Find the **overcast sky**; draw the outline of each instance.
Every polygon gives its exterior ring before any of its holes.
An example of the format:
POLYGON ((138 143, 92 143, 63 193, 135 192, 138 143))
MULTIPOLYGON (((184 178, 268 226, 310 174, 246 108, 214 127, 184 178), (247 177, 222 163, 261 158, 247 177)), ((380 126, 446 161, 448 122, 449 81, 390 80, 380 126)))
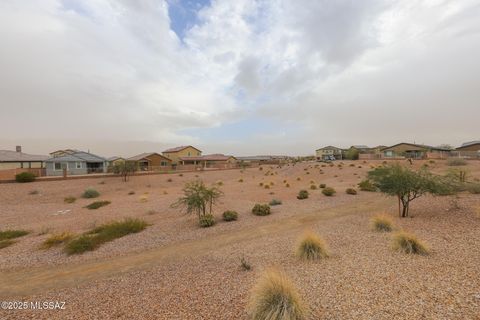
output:
POLYGON ((145 151, 159 151, 172 146, 190 144, 200 147, 205 153, 247 154, 313 154, 314 150, 325 145, 349 146, 353 144, 390 145, 403 141, 436 145, 447 143, 456 146, 466 141, 480 140, 480 1, 458 0, 447 1, 435 0, 388 1, 372 0, 257 0, 135 0, 1 0, 0 5, 0 149, 13 149, 16 144, 22 144, 25 152, 45 154, 58 148, 81 148, 106 156, 117 155, 128 156, 145 151))

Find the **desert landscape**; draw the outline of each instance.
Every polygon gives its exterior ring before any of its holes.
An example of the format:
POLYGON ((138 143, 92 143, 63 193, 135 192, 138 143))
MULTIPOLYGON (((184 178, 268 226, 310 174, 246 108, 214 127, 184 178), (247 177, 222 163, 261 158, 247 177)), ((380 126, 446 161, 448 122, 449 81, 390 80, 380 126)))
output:
MULTIPOLYGON (((378 192, 360 191, 357 184, 365 178, 369 170, 382 165, 382 161, 337 161, 333 164, 306 162, 239 169, 133 176, 126 183, 119 177, 24 183, 0 184, 0 230, 26 230, 28 234, 14 238, 12 244, 0 250, 0 295, 4 301, 65 301, 65 310, 0 310, 1 319, 133 319, 248 319, 252 289, 263 273, 273 268, 288 276, 306 306, 308 319, 480 319, 480 199, 478 194, 463 192, 447 196, 424 196, 412 202, 409 217, 399 219, 397 199, 378 192), (54 235, 65 234, 74 239, 83 233, 113 221, 123 221, 124 218, 137 218, 147 223, 143 230, 103 243, 94 250, 76 254, 68 254, 63 243, 45 246, 46 240, 54 235), (186 183, 198 180, 218 187, 224 194, 213 209, 216 224, 208 228, 199 227, 197 218, 171 206, 179 198, 186 183), (371 218, 380 213, 393 221, 393 230, 405 230, 417 236, 429 248, 426 255, 405 254, 392 248, 392 233, 372 230, 371 218), (328 258, 311 261, 299 259, 296 254, 299 240, 307 230, 322 237, 328 249, 328 258), (282 204, 271 205, 271 214, 262 217, 252 214, 253 205, 271 203, 273 199, 282 204), (238 213, 237 221, 222 221, 222 212, 232 210, 238 213), (82 193, 88 188, 98 190, 99 196, 94 199, 81 198, 82 193), (92 211, 85 207, 95 201, 110 201, 104 206, 92 211), (323 195, 321 183, 336 190, 333 196, 323 195), (301 189, 308 190, 308 199, 298 199, 297 195, 301 189), (358 194, 346 194, 348 188, 354 188, 358 194)), ((418 169, 426 164, 433 173, 444 174, 449 170, 445 160, 404 162, 400 164, 418 169)), ((480 179, 480 161, 469 161, 466 167, 470 179, 480 179)))

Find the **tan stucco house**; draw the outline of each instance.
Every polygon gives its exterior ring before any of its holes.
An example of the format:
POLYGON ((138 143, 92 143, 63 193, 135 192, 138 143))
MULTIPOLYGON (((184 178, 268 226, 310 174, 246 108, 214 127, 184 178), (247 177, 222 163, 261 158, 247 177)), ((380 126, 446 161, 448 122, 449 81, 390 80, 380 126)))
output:
POLYGON ((177 147, 169 149, 168 149, 162 152, 163 156, 164 156, 171 160, 173 165, 176 165, 181 164, 180 158, 193 157, 198 157, 202 155, 202 151, 192 146, 179 146, 181 147, 177 147))
POLYGON ((158 153, 152 152, 148 153, 143 153, 126 159, 127 162, 135 162, 137 165, 137 169, 143 171, 148 171, 165 168, 169 167, 172 163, 170 159, 158 153))

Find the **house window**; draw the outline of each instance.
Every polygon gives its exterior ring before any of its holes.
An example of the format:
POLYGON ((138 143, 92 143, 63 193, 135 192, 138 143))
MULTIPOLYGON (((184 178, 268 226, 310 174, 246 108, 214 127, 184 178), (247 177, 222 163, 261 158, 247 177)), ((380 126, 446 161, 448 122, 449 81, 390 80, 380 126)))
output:
POLYGON ((191 156, 191 152, 188 152, 188 156, 191 156))
POLYGON ((80 162, 76 162, 76 169, 81 169, 82 167, 82 163, 80 162))
POLYGON ((55 171, 59 171, 64 169, 68 169, 68 165, 67 163, 55 162, 54 165, 54 169, 55 171))

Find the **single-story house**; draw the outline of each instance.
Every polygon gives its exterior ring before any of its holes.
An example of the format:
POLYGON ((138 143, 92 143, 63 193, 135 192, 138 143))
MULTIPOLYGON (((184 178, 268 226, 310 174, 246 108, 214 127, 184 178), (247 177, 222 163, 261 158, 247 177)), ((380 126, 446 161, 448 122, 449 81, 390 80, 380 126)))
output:
POLYGON ((181 164, 180 163, 180 158, 191 157, 198 157, 202 155, 202 151, 192 146, 178 146, 180 147, 171 148, 166 150, 162 152, 162 155, 166 157, 171 160, 173 165, 181 164))
POLYGON ((21 146, 17 146, 16 151, 6 150, 0 150, 0 170, 13 169, 21 169, 40 168, 44 168, 44 162, 49 156, 27 154, 22 152, 21 146))
POLYGON ((343 157, 343 150, 340 148, 333 146, 327 146, 316 150, 316 159, 319 160, 325 160, 342 159, 343 157))
POLYGON ((451 155, 451 150, 443 148, 417 144, 407 143, 398 143, 398 144, 388 147, 381 149, 384 158, 400 158, 423 159, 442 159, 446 158, 451 155))
POLYGON ((205 168, 212 167, 228 167, 237 162, 237 159, 233 156, 229 155, 217 154, 211 154, 209 155, 198 156, 190 157, 183 157, 179 158, 180 164, 185 165, 196 165, 201 166, 205 168))
POLYGON ((62 176, 65 169, 67 175, 80 175, 94 173, 101 173, 106 172, 108 163, 106 159, 88 152, 80 151, 75 151, 71 153, 66 153, 63 155, 58 154, 57 156, 50 158, 45 161, 46 165, 46 172, 47 176, 62 176))
POLYGON ((172 165, 172 160, 158 153, 154 152, 148 153, 143 153, 126 159, 127 162, 135 162, 137 165, 137 169, 141 171, 149 171, 157 169, 166 168, 172 165))
POLYGON ((248 165, 255 164, 278 164, 283 162, 287 160, 289 158, 285 156, 277 156, 263 155, 259 155, 257 156, 240 156, 234 157, 242 164, 248 165))
POLYGON ((117 156, 114 156, 107 158, 108 166, 111 167, 115 166, 116 165, 121 164, 125 162, 125 158, 117 156))
POLYGON ((463 157, 472 158, 480 158, 480 140, 476 140, 478 141, 472 141, 464 143, 459 147, 455 149, 457 151, 459 156, 463 157))

